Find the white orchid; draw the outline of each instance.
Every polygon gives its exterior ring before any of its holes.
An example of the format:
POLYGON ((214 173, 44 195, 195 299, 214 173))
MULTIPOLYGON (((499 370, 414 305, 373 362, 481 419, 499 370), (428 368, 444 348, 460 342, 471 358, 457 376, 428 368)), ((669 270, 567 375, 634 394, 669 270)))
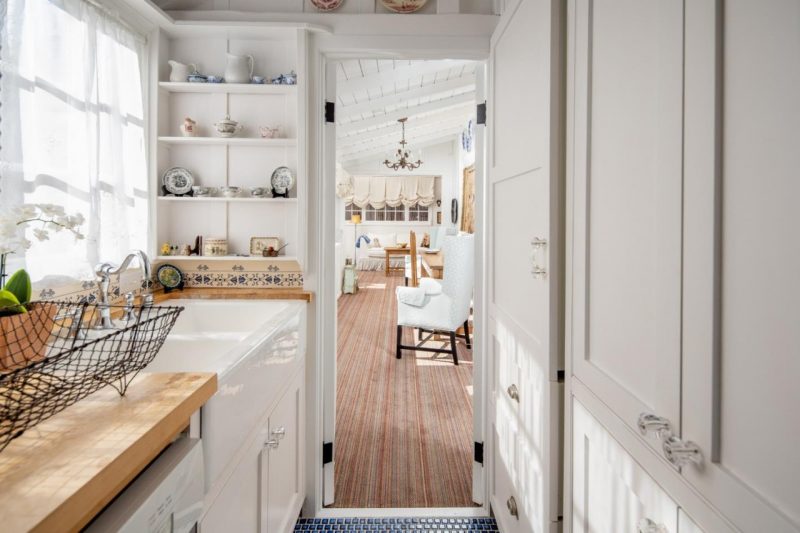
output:
POLYGON ((28 249, 32 243, 24 234, 24 227, 28 225, 38 225, 32 231, 34 237, 40 241, 48 240, 50 236, 50 231, 57 232, 66 230, 72 233, 77 241, 85 237, 79 230, 85 221, 83 215, 79 213, 68 215, 63 206, 52 204, 25 204, 10 208, 0 214, 0 256, 28 249))

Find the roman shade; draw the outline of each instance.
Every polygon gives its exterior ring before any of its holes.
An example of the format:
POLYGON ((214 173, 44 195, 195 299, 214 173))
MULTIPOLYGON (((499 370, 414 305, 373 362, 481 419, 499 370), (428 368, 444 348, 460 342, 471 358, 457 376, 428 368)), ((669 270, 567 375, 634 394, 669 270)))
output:
POLYGON ((417 205, 427 207, 435 204, 435 176, 350 176, 342 173, 338 178, 336 187, 337 195, 347 203, 352 203, 361 208, 365 208, 369 205, 376 209, 381 209, 387 206, 392 207, 404 206, 409 207, 417 205))

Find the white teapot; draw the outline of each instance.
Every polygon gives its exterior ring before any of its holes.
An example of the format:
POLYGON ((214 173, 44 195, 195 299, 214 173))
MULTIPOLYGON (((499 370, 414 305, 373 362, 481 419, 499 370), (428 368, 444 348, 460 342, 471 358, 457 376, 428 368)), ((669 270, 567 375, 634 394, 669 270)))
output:
POLYGON ((254 64, 254 59, 252 55, 238 56, 231 54, 227 54, 227 64, 224 76, 226 83, 250 83, 253 74, 254 64))
POLYGON ((171 67, 169 79, 172 82, 186 82, 189 75, 198 72, 195 64, 191 63, 187 65, 173 60, 169 60, 168 63, 171 67))

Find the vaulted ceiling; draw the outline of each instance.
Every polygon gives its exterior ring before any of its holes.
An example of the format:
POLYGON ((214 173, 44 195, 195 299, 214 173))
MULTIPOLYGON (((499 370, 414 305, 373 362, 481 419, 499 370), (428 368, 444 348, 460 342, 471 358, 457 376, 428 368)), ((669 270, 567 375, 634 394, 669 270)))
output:
POLYGON ((360 59, 343 61, 338 65, 336 118, 337 126, 337 159, 341 162, 382 156, 395 150, 401 135, 398 119, 408 117, 406 125, 406 137, 411 147, 416 148, 440 143, 453 138, 461 132, 475 112, 475 76, 477 64, 471 61, 432 60, 428 61, 360 59))

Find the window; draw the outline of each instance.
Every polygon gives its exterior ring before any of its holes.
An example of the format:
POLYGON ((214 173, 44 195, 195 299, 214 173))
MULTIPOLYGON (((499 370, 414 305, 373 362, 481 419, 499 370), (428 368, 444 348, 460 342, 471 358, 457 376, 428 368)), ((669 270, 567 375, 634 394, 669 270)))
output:
POLYGON ((63 231, 42 242, 34 238, 30 249, 9 255, 9 270, 25 267, 35 282, 47 276, 67 276, 80 279, 94 279, 93 266, 100 261, 120 261, 132 248, 146 249, 149 223, 147 162, 146 158, 144 81, 146 46, 144 38, 103 10, 83 0, 8 0, 2 26, 0 113, 2 135, 0 201, 3 207, 29 203, 53 203, 64 207, 68 213, 81 213, 86 221, 80 229, 86 238, 78 242, 63 231))
POLYGON ((415 205, 408 208, 408 220, 410 221, 427 222, 429 219, 429 208, 424 206, 415 205))
POLYGON ((405 221, 405 210, 404 206, 391 207, 387 206, 378 210, 370 205, 366 208, 365 215, 365 221, 390 221, 394 222, 401 221, 405 221))
POLYGON ((352 216, 355 215, 363 216, 361 208, 352 203, 350 203, 345 206, 345 221, 349 223, 352 219, 352 216))

